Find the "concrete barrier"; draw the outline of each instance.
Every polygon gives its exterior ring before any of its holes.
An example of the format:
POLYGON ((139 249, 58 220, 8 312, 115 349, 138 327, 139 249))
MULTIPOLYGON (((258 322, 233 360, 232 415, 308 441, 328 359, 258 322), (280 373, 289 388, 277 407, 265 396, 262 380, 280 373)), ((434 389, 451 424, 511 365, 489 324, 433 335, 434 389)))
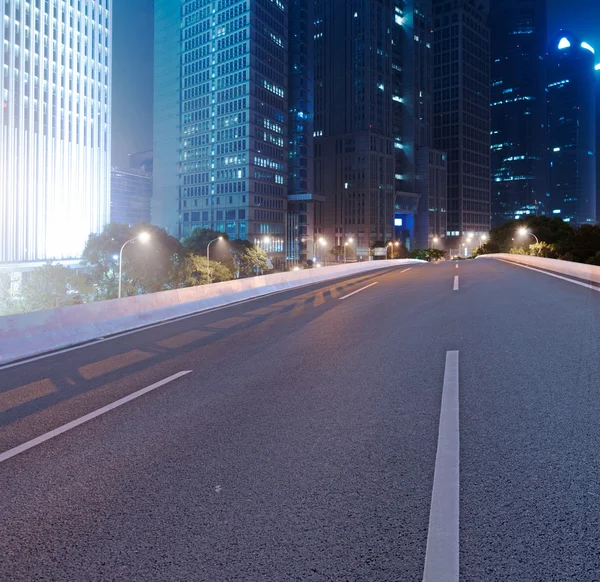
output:
POLYGON ((347 276, 364 274, 379 269, 421 263, 415 260, 382 260, 341 265, 281 273, 131 297, 9 316, 0 317, 0 365, 16 360, 63 348, 152 324, 284 290, 347 276))
POLYGON ((600 285, 600 267, 567 261, 561 260, 514 254, 498 253, 499 254, 482 255, 476 258, 481 259, 500 259, 511 262, 547 271, 583 281, 591 284, 600 285))

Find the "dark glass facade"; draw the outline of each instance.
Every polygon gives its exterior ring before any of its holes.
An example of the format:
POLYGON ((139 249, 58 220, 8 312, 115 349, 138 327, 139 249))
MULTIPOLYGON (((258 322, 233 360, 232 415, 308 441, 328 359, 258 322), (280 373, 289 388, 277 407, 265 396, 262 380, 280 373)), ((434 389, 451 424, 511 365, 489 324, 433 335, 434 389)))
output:
POLYGON ((550 42, 549 50, 548 83, 548 115, 550 174, 549 188, 552 214, 576 225, 596 222, 596 116, 594 59, 593 48, 570 33, 562 32, 550 42))
POLYGON ((478 240, 468 235, 488 233, 490 226, 490 68, 488 15, 489 3, 471 0, 433 0, 434 55, 433 144, 437 150, 448 152, 448 215, 447 224, 448 248, 457 251, 469 239, 478 240))
POLYGON ((495 0, 491 6, 491 119, 492 223, 495 228, 508 220, 547 213, 549 209, 548 188, 546 79, 546 0, 495 0))
POLYGON ((288 225, 286 258, 293 263, 307 261, 315 256, 315 243, 322 231, 323 198, 315 195, 314 190, 314 0, 289 0, 289 140, 288 225))
MULTIPOLYGON (((374 242, 401 238, 409 246, 414 244, 414 217, 418 209, 419 197, 415 187, 415 134, 421 117, 418 113, 420 105, 415 99, 414 42, 421 42, 414 30, 414 2, 410 0, 383 0, 379 2, 323 0, 315 2, 315 67, 316 71, 315 124, 315 191, 325 197, 325 233, 328 244, 342 245, 349 240, 359 257, 366 257, 374 242)), ((431 50, 423 37, 423 50, 431 50)))

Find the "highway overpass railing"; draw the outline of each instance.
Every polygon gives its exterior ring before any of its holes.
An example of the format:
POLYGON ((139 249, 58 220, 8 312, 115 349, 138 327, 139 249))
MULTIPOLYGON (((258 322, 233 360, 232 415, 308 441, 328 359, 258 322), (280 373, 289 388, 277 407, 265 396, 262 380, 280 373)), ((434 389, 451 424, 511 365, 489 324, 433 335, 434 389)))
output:
POLYGON ((405 259, 362 262, 266 275, 206 285, 142 295, 53 309, 0 317, 0 365, 41 354, 173 319, 286 290, 352 275, 359 275, 379 269, 422 263, 423 261, 405 259))
POLYGON ((600 266, 590 265, 568 261, 531 256, 503 253, 497 254, 481 255, 476 259, 491 259, 502 260, 545 271, 581 281, 596 286, 600 286, 600 266))

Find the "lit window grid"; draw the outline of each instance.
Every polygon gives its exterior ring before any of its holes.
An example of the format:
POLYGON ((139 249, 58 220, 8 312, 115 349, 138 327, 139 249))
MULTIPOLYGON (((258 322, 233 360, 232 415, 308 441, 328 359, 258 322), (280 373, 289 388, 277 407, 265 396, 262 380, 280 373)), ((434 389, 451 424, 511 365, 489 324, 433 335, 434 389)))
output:
POLYGON ((2 100, 0 111, 1 144, 0 151, 0 230, 0 262, 16 262, 79 257, 89 233, 100 231, 109 218, 110 150, 110 120, 111 14, 106 7, 107 0, 51 1, 48 13, 23 0, 4 0, 3 24, 0 30, 0 71, 0 93, 2 100))
MULTIPOLYGON (((182 88, 184 100, 182 126, 189 124, 188 114, 198 106, 201 112, 194 117, 209 121, 186 127, 181 147, 182 175, 188 174, 202 171, 200 183, 210 182, 210 194, 206 188, 180 188, 180 198, 191 192, 214 198, 225 189, 227 193, 232 191, 229 182, 233 179, 243 179, 243 185, 250 185, 255 181, 267 180, 282 186, 280 194, 285 195, 285 169, 286 159, 285 140, 276 133, 284 134, 284 123, 267 117, 259 117, 263 128, 261 133, 251 122, 248 109, 254 109, 250 103, 257 84, 281 98, 286 91, 268 79, 268 70, 262 69, 260 76, 250 64, 250 16, 247 10, 251 2, 246 1, 236 2, 227 1, 218 3, 224 10, 217 13, 214 21, 209 17, 210 12, 202 8, 193 15, 184 7, 186 22, 192 25, 193 35, 185 28, 182 33, 182 42, 197 59, 191 59, 184 53, 182 88), (226 132, 241 125, 244 136, 251 133, 256 139, 226 141, 222 139, 226 132), (190 151, 190 147, 197 145, 197 141, 184 138, 199 132, 209 132, 210 126, 210 144, 190 151), (268 177, 265 171, 253 172, 250 166, 251 161, 258 167, 273 170, 268 177), (254 141, 259 155, 251 156, 254 141), (243 110, 234 106, 245 99, 243 110), (262 152, 270 148, 275 157, 262 152), (220 156, 225 151, 232 155, 220 156), (261 137, 265 145, 260 145, 261 137), (224 166, 228 171, 220 171, 224 166)), ((279 222, 284 220, 284 214, 257 209, 247 217, 260 220, 265 218, 279 222)), ((281 225, 268 226, 261 222, 249 231, 276 232, 281 231, 281 225)), ((280 114, 285 116, 285 104, 282 100, 280 114)), ((211 227, 218 229, 220 225, 211 219, 211 227)), ((248 194, 246 204, 252 204, 253 198, 248 194)), ((276 43, 280 48, 286 37, 276 43)), ((265 33, 273 42, 273 33, 265 33)), ((218 196, 216 200, 229 198, 218 196)), ((239 189, 234 187, 233 191, 239 193, 239 189)), ((260 30, 265 29, 261 22, 260 30)), ((277 9, 282 10, 283 3, 277 9)))

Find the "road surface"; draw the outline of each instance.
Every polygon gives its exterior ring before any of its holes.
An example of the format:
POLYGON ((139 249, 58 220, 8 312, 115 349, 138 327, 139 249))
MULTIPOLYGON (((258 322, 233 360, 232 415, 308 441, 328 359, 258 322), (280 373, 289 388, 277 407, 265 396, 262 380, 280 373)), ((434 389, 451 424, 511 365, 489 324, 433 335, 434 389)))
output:
POLYGON ((0 580, 16 581, 422 581, 600 581, 600 292, 493 259, 396 268, 291 291, 203 314, 0 370, 0 580))

